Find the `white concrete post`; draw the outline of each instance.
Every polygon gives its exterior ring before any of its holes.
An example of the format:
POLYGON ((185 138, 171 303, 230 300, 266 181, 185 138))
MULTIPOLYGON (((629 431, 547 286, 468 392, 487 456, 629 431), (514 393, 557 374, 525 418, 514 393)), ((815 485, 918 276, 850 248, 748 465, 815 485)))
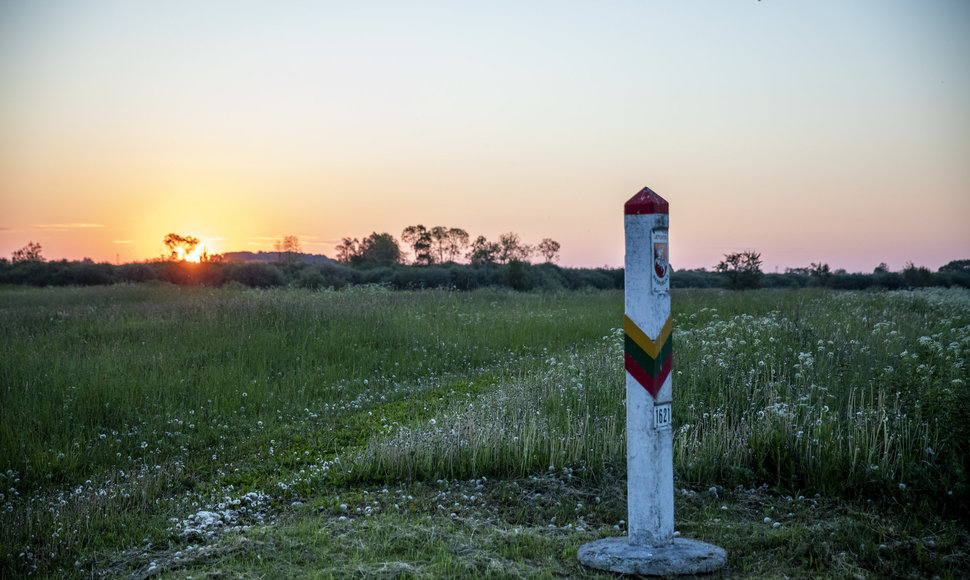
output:
POLYGON ((672 326, 669 287, 668 236, 668 203, 649 189, 644 189, 624 205, 624 219, 626 243, 625 269, 624 365, 626 372, 629 543, 637 545, 661 546, 672 542, 674 530, 671 407, 672 326))
POLYGON ((626 373, 627 453, 628 485, 628 537, 608 538, 584 545, 579 549, 578 558, 585 565, 621 573, 662 575, 707 573, 722 567, 727 560, 724 549, 706 543, 674 537, 674 510, 672 425, 672 323, 670 303, 670 274, 668 246, 669 203, 647 187, 624 204, 624 221, 626 244, 625 270, 624 365, 626 373))

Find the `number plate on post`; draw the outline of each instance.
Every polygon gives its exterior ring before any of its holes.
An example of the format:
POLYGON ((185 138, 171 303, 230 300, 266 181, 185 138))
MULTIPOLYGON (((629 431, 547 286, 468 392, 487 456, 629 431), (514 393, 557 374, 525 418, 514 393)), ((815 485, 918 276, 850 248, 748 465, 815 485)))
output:
POLYGON ((671 404, 667 403, 662 405, 656 405, 654 408, 654 425, 657 430, 670 427, 672 418, 671 404))

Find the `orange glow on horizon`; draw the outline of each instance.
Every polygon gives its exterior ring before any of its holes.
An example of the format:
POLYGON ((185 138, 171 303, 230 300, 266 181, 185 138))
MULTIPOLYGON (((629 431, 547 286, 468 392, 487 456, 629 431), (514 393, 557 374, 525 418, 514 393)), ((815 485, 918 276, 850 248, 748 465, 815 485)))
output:
POLYGON ((195 263, 199 263, 209 258, 211 254, 210 254, 208 246, 204 243, 200 243, 190 252, 185 252, 185 249, 181 247, 175 248, 175 259, 178 261, 182 261, 195 263))
POLYGON ((2 40, 0 114, 0 260, 32 242, 42 245, 44 258, 123 263, 174 259, 194 264, 224 252, 269 251, 289 234, 299 237, 302 252, 333 256, 340 240, 387 232, 399 240, 407 225, 458 227, 492 241, 510 230, 532 245, 548 236, 561 244, 560 266, 619 267, 624 263, 622 204, 646 185, 670 202, 672 266, 713 269, 728 252, 760 251, 767 272, 819 262, 854 272, 870 272, 883 261, 896 271, 909 262, 934 268, 966 256, 970 243, 969 216, 970 70, 959 56, 970 51, 970 37, 961 26, 970 12, 954 3, 894 4, 867 11, 848 6, 775 7, 710 5, 715 17, 698 20, 690 10, 650 2, 596 9, 580 4, 563 7, 548 27, 520 26, 515 5, 480 11, 403 9, 393 18, 374 19, 368 10, 341 11, 339 29, 328 35, 302 25, 331 17, 324 2, 286 11, 267 2, 241 12, 227 5, 198 10, 152 2, 117 11, 112 1, 78 11, 78 21, 42 3, 0 3, 2 40), (171 252, 164 236, 210 234, 192 252, 171 252), (503 51, 485 50, 495 30, 503 30, 503 51), (650 35, 639 34, 638 22, 667 22, 650 35), (352 61, 339 57, 347 46, 360 46, 352 61), (575 82, 580 69, 590 82, 575 82))

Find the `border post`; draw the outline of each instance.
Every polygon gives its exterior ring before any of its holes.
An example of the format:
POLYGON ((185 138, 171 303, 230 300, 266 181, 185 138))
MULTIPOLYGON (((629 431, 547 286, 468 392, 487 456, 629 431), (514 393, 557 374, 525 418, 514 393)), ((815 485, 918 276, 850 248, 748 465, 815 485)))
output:
POLYGON ((672 321, 670 303, 670 270, 668 249, 669 203, 646 186, 624 205, 624 224, 626 245, 625 264, 624 367, 626 372, 628 536, 607 538, 583 545, 578 552, 580 562, 590 567, 628 574, 664 575, 710 573, 726 564, 726 553, 722 548, 699 541, 674 537, 674 510, 672 425, 672 321))

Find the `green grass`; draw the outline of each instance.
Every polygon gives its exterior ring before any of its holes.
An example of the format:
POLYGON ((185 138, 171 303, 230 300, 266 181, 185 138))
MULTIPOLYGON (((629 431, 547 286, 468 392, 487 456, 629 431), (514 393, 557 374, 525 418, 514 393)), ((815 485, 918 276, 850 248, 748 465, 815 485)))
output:
POLYGON ((5 411, 0 429, 0 469, 19 471, 24 487, 81 481, 94 471, 116 467, 118 457, 150 463, 183 457, 183 450, 223 449, 230 433, 237 439, 288 427, 309 413, 331 418, 414 396, 455 376, 464 379, 521 357, 531 357, 595 335, 617 305, 605 295, 537 296, 524 300, 506 293, 394 293, 372 289, 341 293, 286 291, 271 292, 132 287, 65 290, 6 290, 3 294, 3 332, 0 405, 5 411))
MULTIPOLYGON (((333 291, 206 289, 148 285, 73 289, 0 288, 0 508, 0 575, 218 576, 327 577, 600 576, 576 563, 575 550, 586 541, 625 532, 625 445, 622 356, 622 293, 389 292, 377 286, 333 291), (193 532, 204 512, 214 512, 221 524, 193 532)), ((915 292, 839 293, 822 291, 674 292, 674 410, 677 525, 684 535, 718 543, 730 551, 727 576, 959 575, 966 565, 968 512, 970 291, 936 289, 915 292)))
POLYGON ((941 507, 957 495, 966 506, 970 443, 970 393, 966 364, 970 335, 970 300, 963 290, 871 294, 802 292, 763 309, 752 299, 745 312, 727 308, 690 308, 675 320, 680 354, 678 377, 680 432, 677 442, 682 472, 689 481, 740 484, 754 473, 776 487, 858 497, 881 495, 933 497, 941 507))

